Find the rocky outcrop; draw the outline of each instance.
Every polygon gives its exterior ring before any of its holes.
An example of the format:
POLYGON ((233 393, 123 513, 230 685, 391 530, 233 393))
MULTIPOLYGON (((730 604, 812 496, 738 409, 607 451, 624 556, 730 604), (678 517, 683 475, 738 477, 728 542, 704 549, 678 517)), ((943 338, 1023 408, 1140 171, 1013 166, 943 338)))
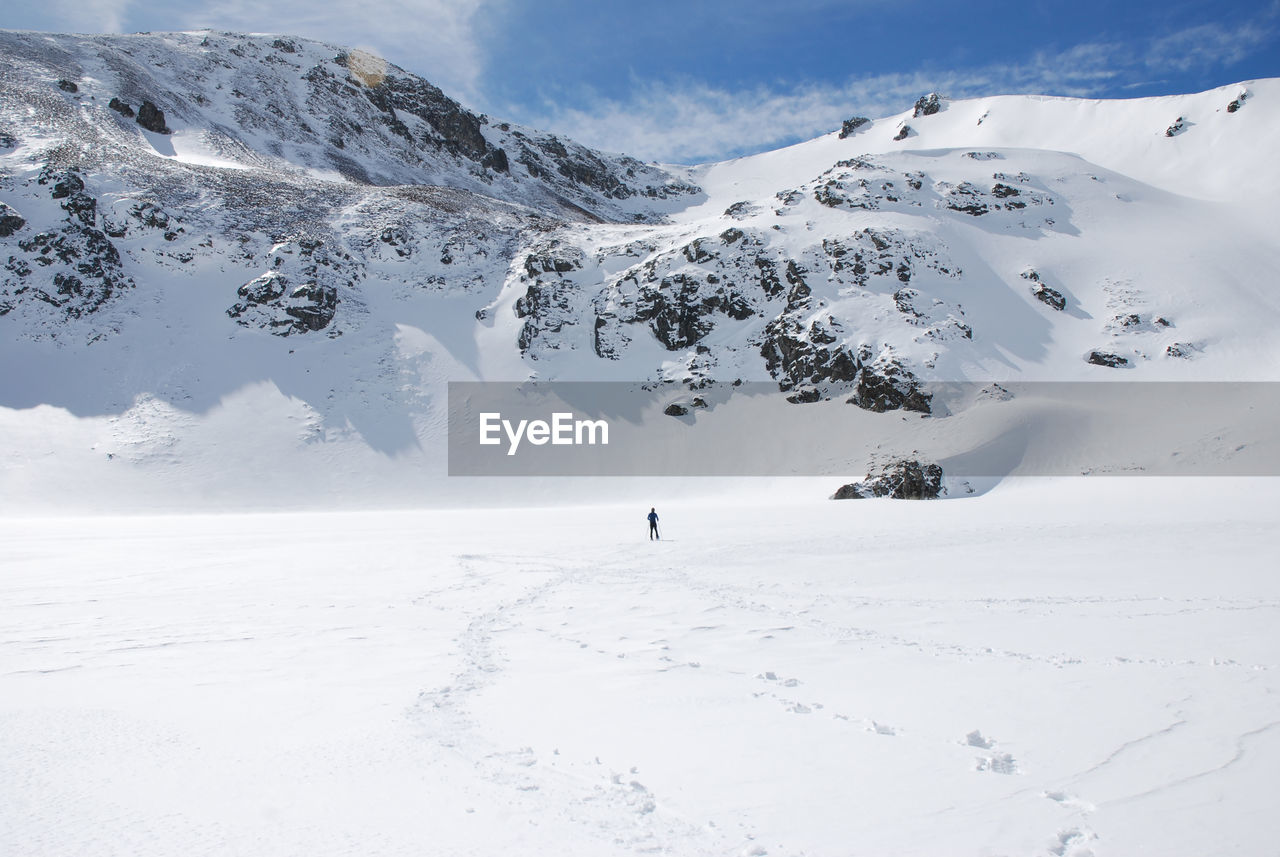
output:
POLYGON ((160 134, 168 135, 172 133, 171 129, 167 126, 164 114, 154 103, 145 99, 137 112, 136 123, 147 130, 160 134))
POLYGON ((900 125, 892 139, 895 141, 900 141, 904 140, 913 133, 910 125, 903 123, 905 124, 900 125))
MULTIPOLYGON (((269 271, 238 287, 237 292, 238 301, 227 310, 227 315, 242 326, 259 328, 280 337, 329 329, 340 305, 339 288, 351 288, 356 277, 349 255, 328 246, 323 240, 303 237, 284 242, 273 248, 269 271)), ((331 329, 329 336, 339 335, 341 330, 331 329)))
POLYGON ((1173 137, 1185 131, 1187 124, 1186 118, 1180 116, 1165 130, 1164 135, 1167 137, 1173 137))
POLYGON ((64 78, 59 80, 57 84, 59 89, 65 92, 74 94, 78 92, 78 85, 72 81, 64 78))
POLYGON ((1238 111, 1251 96, 1251 94, 1247 91, 1242 91, 1236 98, 1229 102, 1226 109, 1228 113, 1234 113, 1238 111))
MULTIPOLYGON (((97 224, 97 199, 87 191, 85 181, 76 171, 46 167, 39 175, 37 183, 48 188, 50 199, 59 200, 65 215, 65 221, 55 228, 39 232, 17 241, 16 252, 9 256, 0 275, 0 316, 25 306, 38 315, 43 307, 57 309, 56 318, 78 319, 98 311, 119 292, 133 287, 134 283, 125 273, 119 251, 97 224)), ((26 230, 25 220, 6 205, 0 204, 0 237, 9 237, 26 230)))
POLYGON ((109 102, 108 107, 126 118, 135 118, 135 112, 131 106, 117 97, 113 97, 109 102))
POLYGON ((845 139, 856 133, 860 129, 865 126, 870 124, 871 120, 865 117, 855 116, 843 121, 841 129, 838 135, 838 139, 845 139))
POLYGON ((853 396, 846 401, 863 409, 879 413, 894 410, 903 410, 927 414, 931 413, 932 394, 926 391, 919 380, 899 358, 893 356, 891 350, 887 350, 873 363, 863 365, 853 396))
POLYGON ((1032 283, 1031 290, 1033 295, 1043 303, 1058 311, 1065 311, 1066 300, 1062 293, 1044 284, 1038 272, 1033 269, 1029 269, 1020 275, 1023 279, 1027 279, 1032 283))
POLYGON ((1096 350, 1090 352, 1087 358, 1087 362, 1091 364, 1112 368, 1122 368, 1130 365, 1129 359, 1123 356, 1104 351, 1096 350))
POLYGON ((12 207, 0 201, 0 238, 10 237, 26 225, 25 219, 18 214, 12 207))
POLYGON ((537 360, 539 350, 558 348, 558 341, 543 334, 559 334, 564 327, 578 323, 572 299, 581 289, 568 274, 582 269, 585 257, 580 249, 563 245, 554 241, 529 253, 524 259, 522 281, 529 282, 525 293, 514 303, 516 316, 525 320, 516 341, 523 354, 537 360))
POLYGON ((697 238, 679 247, 657 254, 613 278, 593 300, 597 316, 596 351, 602 356, 616 356, 631 340, 626 328, 642 323, 668 351, 680 351, 697 345, 722 322, 743 322, 762 313, 766 299, 781 295, 784 290, 776 262, 758 252, 761 242, 756 234, 733 227, 714 237, 697 238))
POLYGON ((941 110, 943 105, 941 96, 935 92, 931 92, 917 100, 914 106, 913 117, 918 118, 924 116, 930 116, 937 113, 941 110))
POLYGON ((918 500, 923 499, 937 499, 944 494, 943 481, 944 473, 939 465, 912 459, 901 459, 890 462, 862 481, 844 485, 833 494, 831 499, 859 499, 885 497, 896 499, 918 500))
POLYGON ((862 369, 862 363, 856 355, 838 343, 835 333, 840 328, 833 318, 824 323, 815 321, 807 328, 793 317, 783 316, 769 322, 764 331, 760 348, 768 372, 778 382, 780 390, 789 391, 803 387, 812 390, 812 402, 819 397, 818 389, 846 389, 856 382, 862 369))

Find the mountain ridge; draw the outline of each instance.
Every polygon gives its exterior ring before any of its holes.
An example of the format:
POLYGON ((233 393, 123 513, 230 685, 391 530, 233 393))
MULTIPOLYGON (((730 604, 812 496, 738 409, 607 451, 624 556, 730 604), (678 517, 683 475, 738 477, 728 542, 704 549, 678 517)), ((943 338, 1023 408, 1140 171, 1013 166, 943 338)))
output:
POLYGON ((1266 143, 1280 133, 1280 80, 1128 103, 1002 95, 961 101, 926 95, 905 113, 858 124, 790 148, 693 168, 650 165, 474 115, 420 78, 335 46, 284 37, 208 33, 114 37, 0 32, 0 358, 19 369, 0 383, 0 425, 18 439, 3 465, 14 498, 83 494, 86 486, 128 484, 147 497, 174 474, 232 504, 259 491, 294 503, 417 501, 441 489, 446 406, 442 385, 451 380, 603 380, 696 388, 713 382, 768 381, 794 403, 849 402, 871 419, 922 411, 942 415, 952 406, 931 400, 931 380, 1274 380, 1278 298, 1266 287, 1278 173, 1266 143))

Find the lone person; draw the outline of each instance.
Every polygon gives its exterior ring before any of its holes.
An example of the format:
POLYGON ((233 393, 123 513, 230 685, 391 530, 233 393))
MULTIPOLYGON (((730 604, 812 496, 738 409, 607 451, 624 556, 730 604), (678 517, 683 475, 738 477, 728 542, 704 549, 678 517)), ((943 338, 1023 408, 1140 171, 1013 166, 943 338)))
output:
POLYGON ((649 540, 660 539, 660 535, 658 529, 658 523, 659 517, 656 512, 655 508, 651 507, 651 510, 647 517, 649 522, 649 540))

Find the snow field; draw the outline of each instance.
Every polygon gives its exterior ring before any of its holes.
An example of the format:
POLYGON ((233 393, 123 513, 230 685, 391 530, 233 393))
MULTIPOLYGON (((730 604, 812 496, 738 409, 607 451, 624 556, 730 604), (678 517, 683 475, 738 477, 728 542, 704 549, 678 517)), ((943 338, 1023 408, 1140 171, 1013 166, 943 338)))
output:
POLYGON ((655 500, 636 506, 418 512, 8 519, 0 542, 0 852, 26 854, 1266 854, 1272 843, 1270 782, 1280 751, 1280 705, 1276 703, 1278 585, 1269 560, 1279 485, 1274 480, 1103 478, 1005 481, 992 492, 962 502, 776 502, 774 492, 741 492, 735 500, 655 500), (644 540, 647 505, 657 504, 667 540, 644 540))

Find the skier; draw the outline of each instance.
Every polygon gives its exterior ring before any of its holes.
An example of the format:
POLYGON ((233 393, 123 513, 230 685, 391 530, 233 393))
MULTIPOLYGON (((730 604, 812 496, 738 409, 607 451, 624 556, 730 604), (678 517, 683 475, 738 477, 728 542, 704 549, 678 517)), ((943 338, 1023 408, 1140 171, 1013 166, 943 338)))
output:
POLYGON ((649 522, 649 536, 650 540, 654 540, 656 538, 660 540, 660 535, 658 529, 658 523, 659 517, 656 512, 655 508, 651 507, 651 510, 647 517, 649 522))

